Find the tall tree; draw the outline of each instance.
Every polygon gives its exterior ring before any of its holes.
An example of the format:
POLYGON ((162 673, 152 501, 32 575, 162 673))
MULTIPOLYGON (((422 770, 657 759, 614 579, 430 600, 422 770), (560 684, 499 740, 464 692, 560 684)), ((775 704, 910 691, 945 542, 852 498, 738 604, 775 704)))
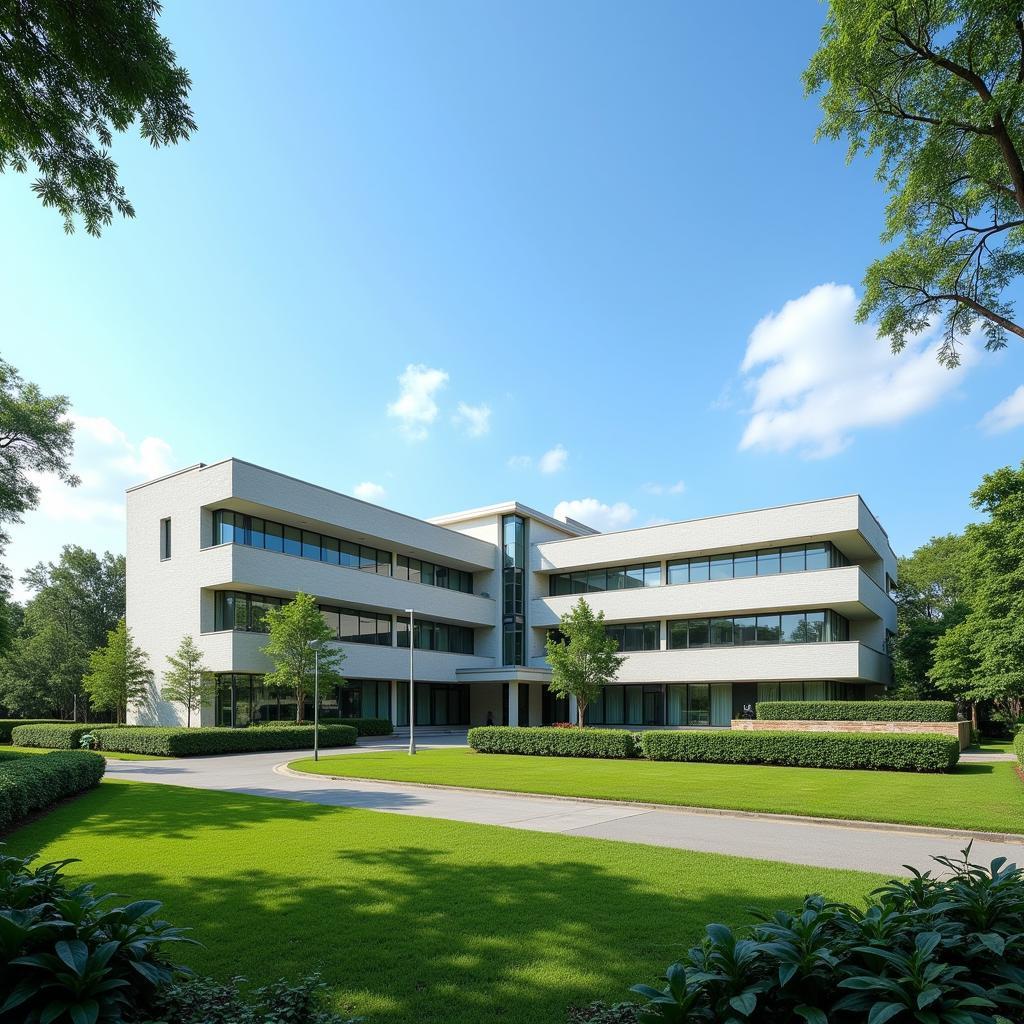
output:
POLYGON ((190 727, 193 711, 197 714, 212 701, 215 688, 209 670, 203 663, 203 655, 191 636, 183 636, 175 654, 167 656, 168 668, 164 674, 164 685, 161 692, 163 699, 182 706, 186 713, 186 725, 190 727))
POLYGON ((90 671, 82 681, 96 709, 113 711, 117 724, 124 724, 129 711, 145 706, 148 700, 151 675, 145 654, 134 642, 123 617, 108 634, 106 644, 90 654, 90 671))
POLYGON ((1017 468, 1005 467, 986 475, 972 496, 972 506, 988 516, 988 520, 967 526, 966 575, 970 610, 965 619, 937 640, 933 679, 938 687, 975 705, 979 701, 991 701, 997 715, 1014 731, 1020 722, 1024 708, 1024 462, 1017 468))
POLYGON ((1004 348, 1008 333, 1024 338, 1024 328, 1007 296, 1012 281, 1024 271, 1024 17, 1019 0, 830 0, 821 44, 804 75, 808 92, 822 92, 823 119, 817 136, 849 140, 848 155, 878 154, 877 175, 889 194, 883 241, 896 247, 867 268, 859 319, 878 316, 881 333, 897 352, 934 321, 944 325, 939 359, 948 366, 959 363, 959 346, 970 329, 980 324, 989 350, 1004 348))
POLYGON ((577 704, 577 724, 583 728, 586 708, 600 694, 603 687, 614 681, 625 658, 617 654, 618 642, 606 635, 603 610, 596 615, 588 603, 581 597, 570 611, 561 616, 559 628, 560 637, 549 636, 546 643, 547 658, 552 670, 552 679, 548 689, 558 697, 575 697, 577 704))
POLYGON ((322 645, 319 651, 319 675, 321 688, 345 684, 339 670, 346 656, 338 646, 329 643, 337 637, 324 620, 313 596, 299 592, 291 602, 280 607, 269 607, 265 619, 269 632, 268 640, 262 649, 274 663, 275 669, 265 675, 265 685, 289 690, 296 698, 296 722, 303 722, 305 697, 314 690, 314 650, 309 647, 310 641, 319 641, 322 645))
POLYGON ((108 152, 114 132, 127 131, 138 118, 140 134, 156 148, 188 139, 197 126, 187 100, 191 82, 157 25, 162 6, 155 0, 91 0, 87 3, 69 3, 62 0, 9 0, 0 6, 0 172, 9 169, 25 174, 32 165, 39 175, 32 187, 44 205, 60 212, 66 232, 73 232, 76 214, 81 216, 89 234, 98 236, 116 212, 131 218, 135 212, 118 179, 118 168, 108 152))

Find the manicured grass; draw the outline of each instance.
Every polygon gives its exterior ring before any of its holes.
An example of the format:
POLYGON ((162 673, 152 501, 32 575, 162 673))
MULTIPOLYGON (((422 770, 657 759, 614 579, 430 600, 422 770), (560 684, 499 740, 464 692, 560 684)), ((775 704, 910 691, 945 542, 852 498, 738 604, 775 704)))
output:
POLYGON ((1013 740, 995 739, 986 737, 982 737, 980 743, 976 746, 969 748, 970 752, 991 753, 1014 753, 1013 740))
POLYGON ((294 761, 291 767, 313 773, 538 793, 876 821, 1024 833, 1024 787, 1010 762, 962 764, 950 773, 928 774, 762 766, 608 760, 488 754, 462 748, 422 750, 413 757, 401 751, 371 752, 294 761))
MULTIPOLYGON (((99 751, 106 759, 121 760, 141 760, 154 761, 173 760, 173 758, 151 755, 142 755, 130 753, 99 751)), ((0 748, 0 756, 20 756, 24 754, 36 754, 49 752, 49 748, 28 747, 8 745, 0 748)))
POLYGON ((78 856, 69 873, 97 883, 99 890, 164 901, 163 915, 205 944, 179 951, 194 968, 225 978, 241 973, 255 984, 321 967, 339 1005, 375 1024, 494 1024, 564 1024, 567 1004, 627 998, 630 984, 653 980, 713 922, 750 922, 747 907, 793 907, 811 890, 856 903, 882 880, 877 876, 575 837, 152 784, 105 781, 100 788, 14 833, 8 841, 12 853, 40 851, 44 860, 78 856))

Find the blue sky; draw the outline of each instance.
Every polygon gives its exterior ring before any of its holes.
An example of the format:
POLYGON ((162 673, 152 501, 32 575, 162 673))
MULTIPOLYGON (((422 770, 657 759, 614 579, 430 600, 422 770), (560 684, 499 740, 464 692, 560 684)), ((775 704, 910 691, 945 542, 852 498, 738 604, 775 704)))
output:
POLYGON ((63 234, 58 216, 39 207, 24 176, 0 175, 3 355, 48 391, 69 393, 78 419, 83 487, 71 494, 47 483, 42 506, 16 534, 10 560, 17 572, 70 541, 123 549, 122 488, 156 470, 234 455, 349 492, 424 516, 513 497, 548 512, 558 507, 603 526, 623 527, 859 491, 879 515, 900 554, 972 517, 967 497, 984 472, 1022 458, 1024 410, 981 423, 1024 380, 1024 345, 997 354, 971 353, 956 374, 936 367, 924 341, 899 361, 851 318, 864 268, 878 253, 883 198, 867 160, 848 167, 842 145, 813 142, 818 106, 802 96, 800 73, 814 49, 824 12, 819 4, 747 5, 728 24, 707 4, 586 2, 190 3, 168 5, 162 25, 194 79, 193 104, 201 130, 188 144, 156 152, 132 136, 118 137, 112 150, 138 217, 113 223, 100 240, 63 234))

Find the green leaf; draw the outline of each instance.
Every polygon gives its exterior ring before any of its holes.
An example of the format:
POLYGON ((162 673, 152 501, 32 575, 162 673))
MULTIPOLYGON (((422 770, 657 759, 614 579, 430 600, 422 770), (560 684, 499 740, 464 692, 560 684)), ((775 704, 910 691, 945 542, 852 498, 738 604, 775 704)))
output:
POLYGON ((902 1004, 896 1003, 875 1003, 869 1012, 867 1024, 883 1024, 906 1009, 902 1004))

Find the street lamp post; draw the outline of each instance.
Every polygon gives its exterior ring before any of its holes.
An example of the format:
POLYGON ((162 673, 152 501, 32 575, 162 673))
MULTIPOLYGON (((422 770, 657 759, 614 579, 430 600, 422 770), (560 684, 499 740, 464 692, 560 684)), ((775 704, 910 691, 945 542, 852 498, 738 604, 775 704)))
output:
POLYGON ((404 610, 409 614, 409 730, 409 755, 416 755, 415 732, 414 669, 414 613, 412 608, 404 610))
POLYGON ((318 669, 318 660, 319 650, 322 645, 322 640, 309 640, 308 647, 314 651, 314 761, 318 761, 319 747, 319 692, 318 669))

